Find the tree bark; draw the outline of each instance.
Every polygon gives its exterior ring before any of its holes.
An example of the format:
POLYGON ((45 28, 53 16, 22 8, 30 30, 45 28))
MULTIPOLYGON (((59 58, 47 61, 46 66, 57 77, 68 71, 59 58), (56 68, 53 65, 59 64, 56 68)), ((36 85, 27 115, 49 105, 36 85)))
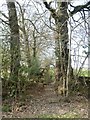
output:
POLYGON ((19 76, 20 62, 20 44, 19 33, 19 29, 17 16, 16 7, 14 2, 7 2, 7 5, 9 13, 9 23, 11 35, 10 38, 11 36, 10 43, 10 47, 11 59, 10 74, 10 79, 13 80, 18 81, 19 76))
MULTIPOLYGON (((57 70, 56 77, 56 82, 60 81, 59 84, 62 84, 63 90, 63 94, 67 94, 65 92, 65 90, 67 86, 66 82, 67 83, 66 79, 67 77, 68 58, 69 50, 67 47, 68 41, 68 29, 67 25, 68 15, 67 10, 68 4, 65 2, 58 2, 58 6, 57 17, 59 19, 55 19, 56 27, 56 29, 57 33, 55 33, 57 37, 55 37, 56 49, 56 72, 57 70)), ((57 88, 58 90, 58 85, 57 88)))
POLYGON ((36 47, 37 49, 37 44, 35 34, 35 29, 33 32, 33 41, 34 39, 33 44, 33 58, 36 58, 37 56, 36 47))
POLYGON ((68 67, 68 60, 69 50, 67 45, 69 40, 68 37, 68 28, 67 24, 69 23, 67 23, 68 17, 67 9, 68 7, 68 3, 66 2, 62 2, 59 0, 57 0, 57 4, 58 8, 57 11, 49 6, 47 9, 50 9, 48 10, 52 13, 51 14, 55 21, 56 27, 55 34, 54 32, 55 38, 55 47, 56 63, 56 81, 55 88, 58 94, 58 86, 61 85, 59 86, 63 87, 63 93, 64 95, 68 94, 65 92, 68 91, 67 71, 68 67))

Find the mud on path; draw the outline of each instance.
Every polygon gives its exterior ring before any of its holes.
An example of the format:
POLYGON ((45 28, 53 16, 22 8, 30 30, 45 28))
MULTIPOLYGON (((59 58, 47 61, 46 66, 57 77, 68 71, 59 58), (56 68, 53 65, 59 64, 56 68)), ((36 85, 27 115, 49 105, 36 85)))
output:
POLYGON ((79 118, 88 118, 88 100, 84 97, 80 95, 76 96, 70 96, 69 101, 64 101, 63 97, 61 95, 57 97, 54 91, 53 85, 46 85, 44 89, 40 89, 40 87, 37 89, 33 89, 28 91, 28 93, 25 97, 18 101, 11 101, 11 102, 6 100, 6 101, 3 102, 3 104, 9 104, 13 107, 10 108, 13 109, 9 112, 2 112, 2 116, 6 118, 36 118, 38 117, 48 115, 46 116, 51 116, 56 117, 54 116, 59 116, 60 119, 60 115, 62 116, 66 115, 72 118, 73 115, 74 119, 76 117, 77 119, 79 115, 79 118))

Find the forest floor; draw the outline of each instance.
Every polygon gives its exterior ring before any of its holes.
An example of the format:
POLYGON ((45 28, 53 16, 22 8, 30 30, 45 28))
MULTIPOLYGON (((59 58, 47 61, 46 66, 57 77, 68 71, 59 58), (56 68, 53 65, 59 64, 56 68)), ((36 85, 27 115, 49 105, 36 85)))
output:
POLYGON ((5 118, 88 118, 88 101, 84 96, 80 95, 81 94, 75 96, 75 95, 69 97, 69 101, 65 101, 63 97, 61 95, 57 97, 54 91, 53 85, 48 85, 43 89, 40 88, 40 87, 28 90, 26 95, 25 95, 17 100, 7 99, 3 101, 3 109, 4 109, 2 113, 2 117, 5 118), (5 106, 10 106, 9 110, 6 110, 8 107, 5 108, 5 106))

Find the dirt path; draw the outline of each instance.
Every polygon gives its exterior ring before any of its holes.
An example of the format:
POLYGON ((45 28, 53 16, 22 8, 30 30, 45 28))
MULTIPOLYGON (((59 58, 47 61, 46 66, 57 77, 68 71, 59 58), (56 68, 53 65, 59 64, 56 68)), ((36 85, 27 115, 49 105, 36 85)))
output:
POLYGON ((42 116, 54 116, 52 117, 63 115, 71 117, 73 116, 77 118, 78 118, 78 116, 81 118, 88 118, 88 103, 87 99, 82 96, 73 96, 69 98, 69 101, 64 101, 62 97, 60 96, 57 97, 55 93, 52 85, 50 85, 45 87, 44 91, 35 91, 37 92, 33 91, 32 93, 34 93, 36 94, 29 95, 25 99, 25 101, 21 102, 22 101, 18 102, 13 102, 12 105, 12 111, 10 112, 3 112, 3 117, 14 118, 12 117, 21 118, 35 118, 39 116, 39 117, 42 116))

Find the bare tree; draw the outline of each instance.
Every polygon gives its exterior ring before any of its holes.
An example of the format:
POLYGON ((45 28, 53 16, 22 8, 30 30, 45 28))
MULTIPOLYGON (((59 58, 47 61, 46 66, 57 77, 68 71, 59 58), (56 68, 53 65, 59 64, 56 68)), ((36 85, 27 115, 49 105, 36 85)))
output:
MULTIPOLYGON (((26 53, 25 51, 26 55, 27 63, 29 69, 31 66, 31 60, 30 49, 28 37, 28 31, 27 33, 25 25, 25 21, 24 12, 25 14, 24 9, 23 11, 21 6, 17 1, 17 3, 19 6, 21 14, 21 22, 22 20, 21 26, 18 27, 22 30, 24 36, 25 44, 25 49, 26 53)), ((30 79, 30 75, 28 71, 28 79, 30 79)))
MULTIPOLYGON (((45 5, 47 7, 51 13, 51 14, 55 21, 56 27, 55 34, 54 32, 55 38, 55 47, 56 63, 56 90, 58 94, 58 87, 60 84, 64 86, 62 86, 63 88, 63 93, 64 95, 68 94, 66 93, 68 90, 68 88, 66 84, 67 83, 66 81, 67 73, 68 59, 68 55, 69 51, 67 47, 68 39, 68 28, 67 26, 68 14, 67 12, 68 4, 67 2, 63 2, 57 1, 58 9, 57 11, 54 9, 50 7, 50 5, 47 6, 45 5), (65 90, 66 88, 67 88, 67 90, 65 90)), ((45 2, 43 3, 45 4, 45 2)))

